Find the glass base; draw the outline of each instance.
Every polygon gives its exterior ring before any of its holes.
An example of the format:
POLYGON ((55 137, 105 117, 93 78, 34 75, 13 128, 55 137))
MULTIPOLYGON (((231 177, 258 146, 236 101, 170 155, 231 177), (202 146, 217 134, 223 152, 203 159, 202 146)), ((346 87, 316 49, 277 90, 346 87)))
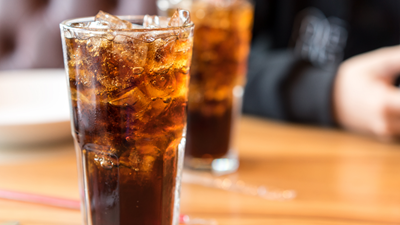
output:
MULTIPOLYGON (((190 156, 185 157, 185 162, 184 164, 187 168, 195 170, 207 170, 217 174, 226 174, 236 172, 239 166, 238 154, 234 153, 230 153, 225 156, 220 158, 200 158, 188 157, 190 156)), ((234 151, 229 151, 232 152, 236 152, 234 151)))

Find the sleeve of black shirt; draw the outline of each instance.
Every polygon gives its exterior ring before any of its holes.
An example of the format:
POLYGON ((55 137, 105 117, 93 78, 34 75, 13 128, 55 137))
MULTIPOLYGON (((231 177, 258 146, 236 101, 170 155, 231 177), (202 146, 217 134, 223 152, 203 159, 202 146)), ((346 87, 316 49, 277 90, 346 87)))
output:
POLYGON ((253 45, 249 60, 249 66, 247 84, 245 90, 243 108, 244 113, 267 117, 280 120, 295 122, 308 123, 325 126, 334 126, 335 124, 332 112, 332 88, 336 72, 336 69, 324 70, 314 66, 310 63, 299 58, 289 49, 285 50, 277 50, 265 51, 267 40, 257 40, 253 45))

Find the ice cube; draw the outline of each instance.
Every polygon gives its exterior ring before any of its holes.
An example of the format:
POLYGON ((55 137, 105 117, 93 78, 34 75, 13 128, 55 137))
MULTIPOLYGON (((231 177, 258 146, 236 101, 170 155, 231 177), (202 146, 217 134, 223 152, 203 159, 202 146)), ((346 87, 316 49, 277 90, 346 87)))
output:
POLYGON ((128 22, 108 13, 104 12, 100 10, 98 14, 95 17, 95 21, 100 23, 105 24, 111 29, 131 29, 132 27, 132 23, 128 22))
POLYGON ((68 39, 76 37, 75 36, 73 32, 69 30, 65 30, 64 33, 64 37, 68 39))
POLYGON ((146 129, 145 125, 149 123, 151 121, 156 118, 167 109, 170 104, 168 101, 167 103, 163 101, 163 98, 152 98, 150 103, 145 110, 144 110, 142 115, 138 117, 139 120, 142 125, 141 130, 145 130, 146 129))
POLYGON ((155 157, 148 155, 147 155, 143 157, 143 162, 142 162, 140 170, 143 172, 148 172, 152 171, 154 162, 155 161, 155 157))
POLYGON ((166 97, 170 95, 171 93, 175 91, 176 87, 176 79, 175 75, 173 71, 168 71, 168 73, 151 75, 147 75, 144 79, 146 84, 146 89, 145 89, 148 96, 155 97, 166 97))
MULTIPOLYGON (((118 53, 119 57, 124 60, 124 63, 128 63, 124 66, 129 66, 133 68, 138 67, 144 67, 145 63, 146 63, 147 57, 148 48, 147 43, 143 43, 143 42, 137 39, 128 36, 122 35, 117 35, 114 40, 114 44, 112 48, 112 50, 116 53, 118 53)), ((137 73, 137 69, 134 69, 134 74, 139 74, 141 73, 137 73)))
POLYGON ((105 39, 97 37, 93 37, 89 39, 88 40, 86 43, 87 49, 89 52, 94 54, 94 56, 99 56, 100 48, 103 47, 103 48, 107 47, 110 43, 108 43, 105 39))
MULTIPOLYGON (((121 158, 122 160, 120 161, 121 165, 126 166, 124 167, 129 167, 136 172, 141 173, 142 173, 143 176, 143 173, 147 174, 147 173, 152 171, 154 162, 158 156, 160 152, 160 150, 158 149, 150 143, 138 143, 135 148, 130 151, 125 152, 121 158)), ((139 179, 147 178, 141 176, 139 179)), ((140 138, 139 140, 136 142, 140 142, 140 138)))
POLYGON ((151 43, 150 43, 147 57, 148 57, 147 63, 147 67, 149 71, 153 71, 158 74, 162 74, 167 72, 171 68, 174 63, 175 57, 174 51, 174 47, 176 43, 176 38, 174 37, 169 37, 171 38, 162 39, 158 39, 151 43))
POLYGON ((115 150, 109 146, 90 143, 88 143, 83 146, 83 149, 89 153, 93 153, 93 159, 94 163, 106 169, 110 169, 114 166, 118 166, 118 158, 115 154, 115 150))
POLYGON ((87 44, 86 45, 86 40, 77 40, 69 42, 68 55, 70 59, 68 62, 69 70, 69 79, 74 80, 78 83, 76 84, 81 84, 87 87, 91 87, 93 85, 93 81, 95 81, 95 72, 94 74, 95 67, 92 62, 96 60, 97 55, 86 54, 89 48, 87 44))
POLYGON ((160 26, 160 23, 159 18, 160 17, 156 16, 145 15, 143 21, 143 27, 146 28, 156 28, 160 26))
POLYGON ((94 103, 90 101, 93 97, 93 93, 89 92, 85 94, 87 94, 89 95, 88 97, 84 95, 82 91, 78 91, 74 88, 71 88, 70 90, 71 96, 71 100, 74 101, 80 101, 78 102, 82 105, 87 105, 92 106, 94 103))
POLYGON ((141 91, 136 87, 131 90, 125 93, 121 96, 115 99, 110 100, 109 103, 114 106, 133 107, 136 112, 138 112, 144 110, 149 105, 150 101, 150 99, 141 91))
MULTIPOLYGON (((162 126, 165 132, 168 133, 182 133, 183 127, 186 123, 186 110, 187 102, 186 97, 181 96, 183 97, 171 98, 168 108, 165 111, 161 116, 160 121, 161 121, 159 126, 162 126)), ((179 135, 176 136, 182 136, 181 134, 179 135)))
POLYGON ((143 128, 143 127, 148 120, 142 120, 145 116, 144 115, 147 111, 148 107, 150 106, 152 102, 150 98, 145 95, 137 86, 131 90, 116 98, 109 100, 110 108, 119 108, 128 113, 126 119, 126 121, 122 122, 124 129, 127 129, 127 134, 126 141, 130 142, 134 141, 138 131, 143 128))
POLYGON ((174 63, 175 68, 179 68, 180 69, 182 73, 187 74, 189 71, 190 66, 191 62, 191 56, 192 56, 191 52, 192 50, 191 45, 191 41, 187 39, 178 39, 175 46, 175 55, 176 55, 174 63))
POLYGON ((143 67, 146 61, 147 51, 147 45, 142 45, 136 44, 126 41, 126 43, 117 43, 113 41, 113 45, 106 50, 107 57, 103 57, 100 65, 101 67, 100 73, 97 73, 96 76, 97 81, 105 88, 105 91, 114 91, 128 88, 132 87, 141 80, 141 74, 142 70, 141 67, 143 67))
POLYGON ((85 27, 87 28, 98 29, 108 29, 109 27, 110 26, 106 23, 101 21, 96 21, 92 22, 89 22, 88 25, 87 23, 85 27))
POLYGON ((136 136, 135 141, 136 152, 141 156, 151 156, 155 158, 159 157, 162 152, 163 149, 162 149, 165 145, 160 146, 161 143, 164 144, 166 138, 165 134, 161 131, 159 130, 155 130, 157 131, 153 131, 151 134, 145 133, 143 133, 138 136, 136 136))
POLYGON ((191 20, 189 11, 180 9, 176 9, 176 10, 170 20, 168 24, 168 26, 173 27, 178 27, 187 25, 191 23, 191 20))
POLYGON ((102 168, 107 169, 112 169, 113 167, 118 165, 118 161, 115 156, 111 155, 107 155, 105 154, 94 158, 95 162, 97 162, 102 168))
POLYGON ((164 161, 167 161, 176 156, 176 150, 177 150, 180 143, 182 139, 183 138, 177 138, 172 140, 169 144, 165 151, 164 156, 164 161))
POLYGON ((126 43, 129 39, 129 37, 124 35, 116 35, 114 39, 114 42, 118 43, 122 43, 122 44, 126 43))

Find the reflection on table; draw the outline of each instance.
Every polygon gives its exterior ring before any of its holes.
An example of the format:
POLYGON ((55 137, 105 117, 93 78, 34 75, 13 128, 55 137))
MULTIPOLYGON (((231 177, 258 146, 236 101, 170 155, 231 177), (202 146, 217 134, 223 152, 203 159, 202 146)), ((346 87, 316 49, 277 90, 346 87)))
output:
MULTIPOLYGON (((201 185, 193 181, 183 184, 181 199, 181 212, 190 216, 207 219, 215 219, 219 225, 268 224, 321 224, 325 225, 336 224, 352 225, 365 224, 393 224, 400 223, 400 166, 400 156, 399 145, 381 143, 366 137, 335 130, 310 127, 273 122, 252 117, 244 117, 241 121, 238 143, 240 156, 240 168, 235 174, 207 178, 220 181, 219 188, 201 185), (256 188, 264 187, 266 191, 295 190, 296 196, 293 200, 273 200, 232 189, 233 185, 239 186, 244 184, 256 188)), ((74 147, 71 141, 42 147, 28 147, 24 149, 16 149, 0 147, 0 189, 5 189, 72 199, 79 199, 74 147)), ((80 211, 8 200, 0 200, 0 222, 18 220, 22 225, 65 224, 82 224, 80 211)), ((187 176, 186 182, 190 181, 187 176)))

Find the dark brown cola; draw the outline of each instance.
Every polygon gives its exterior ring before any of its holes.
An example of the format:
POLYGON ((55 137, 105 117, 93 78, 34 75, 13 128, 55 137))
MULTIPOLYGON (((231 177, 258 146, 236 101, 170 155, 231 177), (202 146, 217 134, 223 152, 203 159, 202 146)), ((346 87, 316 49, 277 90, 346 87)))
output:
POLYGON ((186 153, 193 157, 200 158, 219 158, 225 156, 230 147, 232 119, 231 110, 226 110, 224 114, 220 116, 205 116, 199 113, 195 112, 190 112, 188 119, 188 128, 186 148, 190 150, 186 153))
MULTIPOLYGON (((85 199, 84 204, 87 224, 98 225, 171 225, 176 219, 176 208, 179 193, 177 181, 179 174, 178 164, 182 159, 184 148, 184 130, 186 123, 187 93, 192 47, 191 26, 179 29, 154 32, 145 31, 133 33, 125 32, 100 32, 96 35, 83 33, 72 37, 65 36, 65 55, 69 80, 73 118, 73 128, 76 146, 78 150, 78 160, 82 161, 80 168, 83 174, 82 181, 85 199)), ((86 24, 76 24, 77 28, 86 24)))

